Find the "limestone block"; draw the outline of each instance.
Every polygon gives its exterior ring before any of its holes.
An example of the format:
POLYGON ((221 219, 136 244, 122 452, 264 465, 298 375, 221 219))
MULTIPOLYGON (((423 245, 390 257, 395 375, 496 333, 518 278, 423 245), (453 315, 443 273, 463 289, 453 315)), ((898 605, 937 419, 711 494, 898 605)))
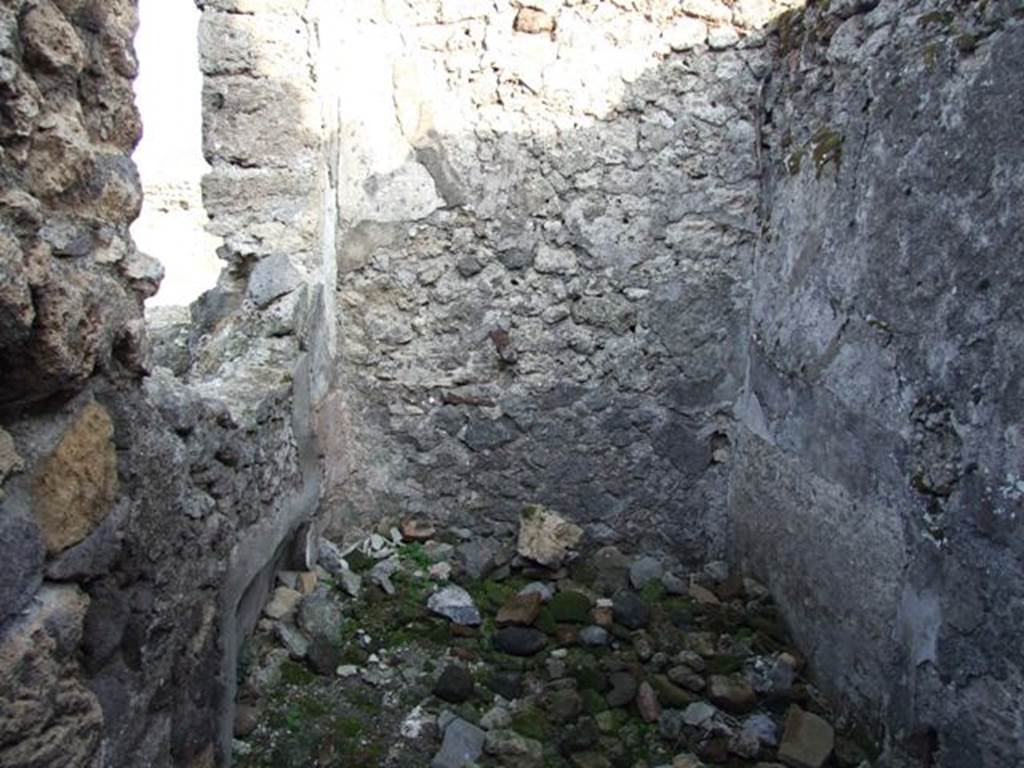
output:
POLYGON ((707 25, 700 20, 690 17, 680 17, 672 22, 662 33, 665 41, 673 51, 689 50, 705 42, 707 35, 707 25))
POLYGON ((700 18, 721 22, 727 22, 731 20, 732 15, 732 11, 729 6, 719 0, 683 0, 682 4, 682 8, 684 12, 700 18))
POLYGON ((222 13, 209 12, 202 15, 199 31, 199 45, 202 71, 207 75, 246 74, 256 77, 283 78, 301 80, 308 77, 308 39, 305 33, 305 23, 300 16, 278 12, 256 14, 222 13))
POLYGON ((556 19, 546 12, 530 7, 524 7, 519 10, 514 22, 514 27, 517 32, 532 34, 550 33, 554 31, 556 26, 556 19))
POLYGON ((319 111, 311 109, 312 95, 309 83, 283 79, 257 79, 247 76, 232 75, 208 78, 204 90, 204 125, 203 148, 206 159, 212 163, 220 161, 245 167, 293 168, 310 162, 319 143, 318 133, 321 127, 319 111))
POLYGON ((220 11, 242 15, 246 14, 287 13, 300 13, 305 12, 309 5, 308 0, 206 0, 203 5, 211 10, 220 11))
POLYGON ((708 46, 713 50, 724 50, 734 46, 740 41, 740 35, 733 26, 723 25, 710 28, 708 35, 708 46))
POLYGON ((33 510, 49 554, 55 554, 83 540, 101 523, 111 509, 118 492, 117 459, 113 441, 113 425, 106 410, 96 402, 90 402, 81 410, 52 453, 42 462, 33 485, 33 510))

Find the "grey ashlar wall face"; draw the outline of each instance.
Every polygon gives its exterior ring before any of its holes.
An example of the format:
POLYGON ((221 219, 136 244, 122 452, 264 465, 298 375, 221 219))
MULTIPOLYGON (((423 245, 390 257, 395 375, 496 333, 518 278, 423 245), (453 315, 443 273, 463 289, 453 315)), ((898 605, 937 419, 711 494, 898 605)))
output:
POLYGON ((766 92, 765 225, 754 268, 747 389, 740 410, 743 429, 730 490, 734 555, 771 584, 822 682, 891 728, 894 735, 937 744, 936 765, 1014 766, 1024 752, 1024 659, 1020 644, 1024 582, 1021 574, 1024 447, 1021 434, 1024 327, 1021 312, 1024 212, 1024 92, 1016 75, 1024 71, 1024 35, 1018 3, 871 2, 790 16, 781 26, 781 55, 766 92))

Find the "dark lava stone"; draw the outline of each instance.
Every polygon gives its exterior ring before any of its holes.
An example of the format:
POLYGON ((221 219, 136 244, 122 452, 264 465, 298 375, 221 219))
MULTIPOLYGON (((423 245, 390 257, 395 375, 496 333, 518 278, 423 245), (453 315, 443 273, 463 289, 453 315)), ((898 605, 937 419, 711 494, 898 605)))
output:
POLYGON ((629 672, 615 672, 610 676, 611 690, 606 697, 607 702, 610 707, 623 707, 630 703, 636 696, 637 688, 637 682, 635 677, 629 672))
POLYGON ((498 630, 493 636, 492 642, 495 649, 508 654, 518 656, 531 656, 544 648, 547 642, 547 638, 543 632, 532 628, 514 627, 509 627, 498 630))
POLYGON ((523 693, 522 674, 510 671, 495 671, 486 679, 486 686, 493 692, 510 701, 520 698, 523 693))
POLYGON ((626 590, 620 590, 613 599, 613 615, 614 621, 629 629, 634 630, 646 627, 650 621, 650 608, 643 599, 633 592, 626 590))
POLYGON ((316 673, 322 675, 333 675, 336 669, 342 662, 342 649, 323 636, 314 636, 310 641, 307 652, 307 661, 316 673))
POLYGON ((461 703, 471 698, 474 692, 474 681, 467 668, 457 665, 449 665, 443 671, 433 689, 433 694, 444 701, 451 703, 461 703))
POLYGON ((566 756, 579 752, 585 751, 597 743, 600 737, 600 732, 593 718, 584 717, 575 725, 567 729, 559 742, 559 751, 566 756))

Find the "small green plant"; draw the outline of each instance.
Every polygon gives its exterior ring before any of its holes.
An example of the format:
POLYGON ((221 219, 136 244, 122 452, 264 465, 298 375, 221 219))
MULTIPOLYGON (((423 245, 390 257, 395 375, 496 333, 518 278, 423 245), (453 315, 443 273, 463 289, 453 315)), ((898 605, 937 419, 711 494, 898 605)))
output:
POLYGON ((285 684, 297 686, 306 686, 316 681, 316 675, 303 665, 291 660, 287 660, 281 666, 281 679, 285 684))
POLYGON ((401 545, 398 550, 399 559, 412 564, 422 569, 428 569, 431 564, 431 560, 424 550, 422 544, 418 542, 412 542, 401 545))
POLYGON ((823 127, 814 134, 811 139, 812 156, 818 178, 829 163, 833 164, 837 172, 841 164, 843 139, 839 133, 827 127, 823 127))
POLYGON ((664 585, 660 580, 655 579, 650 581, 642 587, 640 594, 642 599, 647 603, 652 606, 665 598, 666 592, 664 585))
POLYGON ((786 166, 790 175, 799 175, 800 172, 805 151, 804 147, 799 147, 790 153, 786 161, 786 166))

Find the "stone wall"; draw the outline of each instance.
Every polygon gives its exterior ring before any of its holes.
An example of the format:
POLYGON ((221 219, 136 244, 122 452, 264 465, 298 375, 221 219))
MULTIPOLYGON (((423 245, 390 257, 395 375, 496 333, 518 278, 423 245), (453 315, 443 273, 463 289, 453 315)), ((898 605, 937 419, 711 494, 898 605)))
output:
POLYGON ((1020 518, 1022 500, 1020 248, 1024 104, 1014 73, 1024 70, 1020 4, 837 0, 777 19, 771 39, 761 29, 789 4, 765 0, 660 2, 333 2, 329 0, 204 0, 200 44, 204 79, 205 205, 227 266, 216 289, 153 333, 162 369, 150 359, 141 302, 157 288, 161 270, 127 236, 142 199, 130 155, 140 129, 132 101, 134 6, 130 0, 10 0, 0 14, 0 543, 0 763, 6 766, 206 765, 226 761, 237 650, 293 537, 316 509, 325 472, 324 514, 341 534, 391 515, 420 514, 485 527, 540 501, 586 524, 590 535, 700 559, 725 551, 770 584, 821 682, 932 764, 1004 766, 1022 754, 1020 518))
POLYGON ((339 356, 337 384, 324 409, 328 512, 337 531, 387 515, 415 513, 480 525, 517 514, 524 502, 544 502, 583 523, 596 538, 669 548, 692 560, 722 552, 731 408, 741 385, 750 267, 757 230, 758 176, 755 112, 760 82, 771 60, 758 26, 779 11, 781 3, 546 2, 521 6, 507 2, 389 2, 344 4, 334 46, 339 53, 339 356))
MULTIPOLYGON (((140 210, 141 190, 130 155, 140 130, 131 87, 136 68, 132 44, 136 23, 134 3, 81 0, 6 2, 0 12, 0 135, 4 206, 0 207, 0 538, 0 762, 5 766, 196 766, 226 761, 223 721, 230 722, 237 649, 250 621, 243 599, 260 600, 252 590, 266 567, 288 559, 290 541, 316 508, 320 473, 311 429, 317 349, 295 330, 316 328, 312 310, 296 309, 274 334, 266 330, 282 292, 277 271, 240 270, 227 277, 247 295, 269 296, 259 323, 247 302, 209 297, 196 313, 215 333, 205 342, 189 328, 180 372, 192 377, 188 384, 150 363, 142 303, 159 285, 160 266, 136 251, 127 229, 140 210), (239 354, 232 356, 212 350, 233 334, 239 354), (253 360, 273 360, 261 370, 253 360)), ((221 88, 225 100, 251 93, 242 82, 221 88)), ((240 131, 216 144, 225 155, 247 135, 240 131)), ((306 250, 313 261, 323 251, 317 230, 306 250)))
POLYGON ((736 557, 771 585, 821 681, 910 743, 925 765, 1013 766, 1024 752, 1024 660, 1019 641, 1022 599, 1022 422, 1021 212, 1024 172, 1024 94, 1014 73, 1024 72, 1024 34, 1019 3, 840 2, 789 16, 780 24, 780 58, 767 89, 765 109, 765 219, 755 265, 746 395, 741 405, 742 433, 732 481, 731 517, 736 557))
POLYGON ((204 155, 212 170, 203 180, 203 201, 210 218, 208 232, 225 240, 218 254, 227 264, 217 288, 204 295, 192 308, 191 381, 204 391, 223 397, 243 412, 269 388, 289 387, 296 358, 305 354, 311 361, 316 399, 325 394, 333 347, 335 193, 332 172, 336 111, 329 84, 317 81, 321 54, 317 44, 320 3, 315 0, 216 0, 198 3, 203 10, 199 33, 203 87, 204 155))
POLYGON ((2 91, 5 106, 0 132, 4 152, 3 179, 2 274, 0 278, 0 353, 6 363, 0 372, 0 407, 23 406, 80 387, 93 373, 138 370, 143 351, 139 300, 154 292, 162 273, 157 263, 136 252, 126 231, 142 205, 137 174, 128 156, 141 131, 130 85, 136 71, 133 49, 134 13, 131 3, 66 3, 67 14, 52 2, 12 2, 0 9, 0 54, 3 58, 2 91))

